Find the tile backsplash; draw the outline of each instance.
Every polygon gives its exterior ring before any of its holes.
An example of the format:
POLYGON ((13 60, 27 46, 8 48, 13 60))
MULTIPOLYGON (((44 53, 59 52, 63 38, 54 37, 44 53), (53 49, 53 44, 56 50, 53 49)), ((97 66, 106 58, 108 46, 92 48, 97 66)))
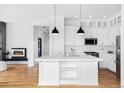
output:
POLYGON ((114 46, 65 46, 65 52, 68 56, 71 52, 71 48, 75 50, 76 55, 83 55, 85 51, 86 52, 100 52, 98 53, 105 51, 105 52, 112 51, 113 51, 114 54, 116 51, 116 47, 114 46))

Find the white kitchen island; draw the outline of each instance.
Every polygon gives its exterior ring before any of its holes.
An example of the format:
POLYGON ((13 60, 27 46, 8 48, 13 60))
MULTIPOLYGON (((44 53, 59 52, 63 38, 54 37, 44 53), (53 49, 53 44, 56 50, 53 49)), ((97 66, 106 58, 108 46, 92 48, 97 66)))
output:
POLYGON ((35 59, 35 61, 38 61, 39 63, 39 85, 70 85, 98 85, 98 61, 99 63, 102 59, 88 55, 83 55, 85 56, 75 57, 53 57, 47 56, 35 59))

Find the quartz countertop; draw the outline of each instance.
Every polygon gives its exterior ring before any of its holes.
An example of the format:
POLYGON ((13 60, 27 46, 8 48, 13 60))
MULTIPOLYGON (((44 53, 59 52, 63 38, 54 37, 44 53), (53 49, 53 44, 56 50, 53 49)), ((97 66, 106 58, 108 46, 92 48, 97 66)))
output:
POLYGON ((102 61, 102 59, 100 58, 89 55, 84 55, 80 56, 45 56, 37 58, 34 60, 39 62, 46 61, 68 61, 66 60, 75 61, 83 61, 87 60, 91 61, 89 60, 94 61, 102 61))

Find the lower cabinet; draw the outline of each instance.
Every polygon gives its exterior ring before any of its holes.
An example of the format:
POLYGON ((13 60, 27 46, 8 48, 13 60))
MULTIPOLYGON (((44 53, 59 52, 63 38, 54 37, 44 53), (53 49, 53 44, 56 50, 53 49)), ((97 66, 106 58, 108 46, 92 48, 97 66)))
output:
POLYGON ((107 69, 108 68, 108 64, 107 61, 109 57, 108 57, 106 49, 105 51, 103 47, 102 49, 103 49, 100 53, 100 58, 104 59, 100 62, 99 63, 99 68, 103 69, 107 69))
POLYGON ((67 61, 62 61, 64 62, 60 62, 60 85, 73 84, 71 85, 78 84, 79 84, 79 62, 67 61))
POLYGON ((98 85, 98 62, 96 61, 90 60, 92 61, 88 60, 85 60, 87 61, 71 61, 55 62, 40 62, 39 65, 39 85, 71 85, 69 84, 76 85, 98 85))
POLYGON ((79 80, 80 84, 81 85, 98 85, 98 62, 83 62, 85 63, 81 63, 80 66, 80 82, 79 80))
POLYGON ((116 62, 115 54, 108 54, 107 57, 108 55, 107 63, 108 65, 107 66, 110 71, 111 69, 111 71, 116 73, 116 65, 115 60, 116 62))
POLYGON ((39 85, 59 85, 59 62, 40 62, 39 65, 39 85))

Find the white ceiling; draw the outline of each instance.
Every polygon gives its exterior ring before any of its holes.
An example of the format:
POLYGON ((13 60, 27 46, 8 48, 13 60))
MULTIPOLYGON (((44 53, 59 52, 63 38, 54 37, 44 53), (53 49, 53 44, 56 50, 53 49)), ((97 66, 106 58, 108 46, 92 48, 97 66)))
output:
MULTIPOLYGON (((34 4, 26 5, 28 4, 23 5, 15 4, 16 5, 12 4, 8 5, 0 4, 0 17, 19 18, 36 18, 36 19, 44 17, 54 16, 54 5, 50 4, 34 4)), ((113 15, 121 10, 121 5, 117 4, 82 4, 82 17, 86 17, 90 16, 97 17, 101 17, 105 16, 109 17, 113 15)), ((80 6, 79 4, 58 4, 60 5, 56 5, 57 15, 57 16, 61 16, 70 17, 79 16, 80 6)))
MULTIPOLYGON (((99 17, 108 16, 109 17, 113 15, 121 10, 121 5, 117 4, 119 5, 115 4, 114 5, 112 4, 83 4, 82 6, 81 4, 82 9, 81 10, 82 10, 81 15, 82 13, 82 17, 89 17, 87 16, 99 17)), ((80 12, 79 14, 80 11, 79 12, 80 9, 80 5, 57 5, 58 8, 57 9, 59 13, 58 15, 63 15, 64 14, 66 16, 70 16, 71 15, 75 16, 79 16, 80 12), (59 12, 60 11, 62 12, 59 12)))

